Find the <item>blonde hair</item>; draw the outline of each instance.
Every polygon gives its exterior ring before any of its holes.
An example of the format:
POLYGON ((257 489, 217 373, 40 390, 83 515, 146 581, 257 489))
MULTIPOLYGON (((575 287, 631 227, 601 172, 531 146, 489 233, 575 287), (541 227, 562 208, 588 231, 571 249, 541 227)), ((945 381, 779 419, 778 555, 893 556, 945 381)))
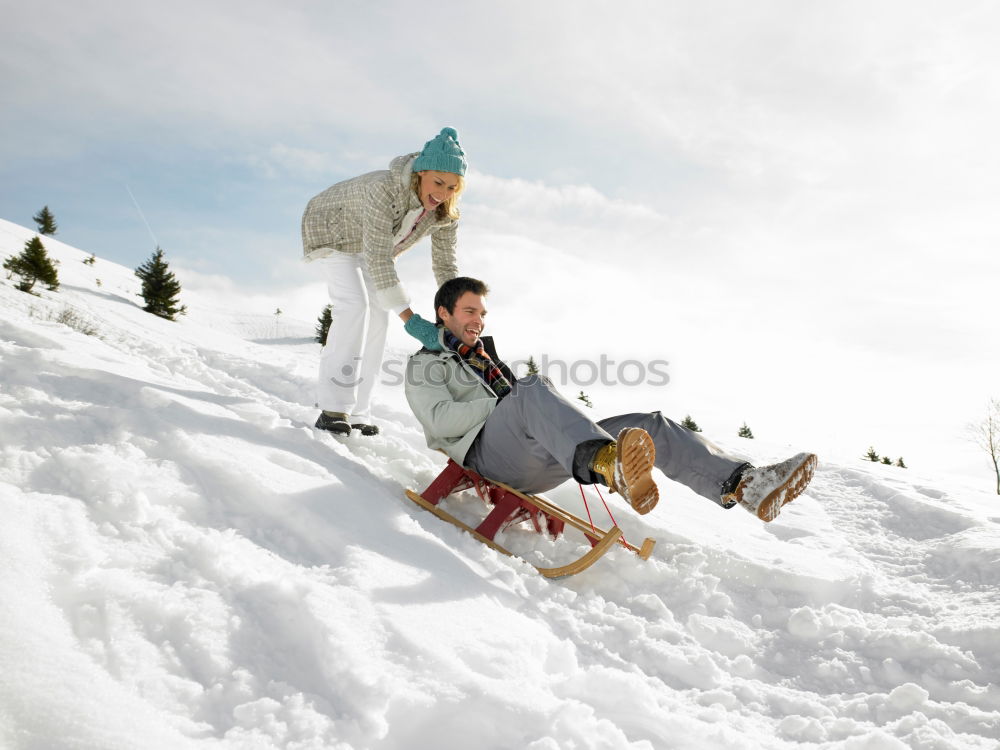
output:
MULTIPOLYGON (((436 207, 435 212, 438 220, 449 218, 453 220, 458 220, 460 216, 460 212, 457 205, 457 201, 465 186, 465 181, 463 176, 455 174, 458 180, 455 192, 450 195, 446 200, 436 207)), ((420 198, 420 189, 421 173, 417 172, 413 172, 411 178, 411 187, 416 195, 420 198)))

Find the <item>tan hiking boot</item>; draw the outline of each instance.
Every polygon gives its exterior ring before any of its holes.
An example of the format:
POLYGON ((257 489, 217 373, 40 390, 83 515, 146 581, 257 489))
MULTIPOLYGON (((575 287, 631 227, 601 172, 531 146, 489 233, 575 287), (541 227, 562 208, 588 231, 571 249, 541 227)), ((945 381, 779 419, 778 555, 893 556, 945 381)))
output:
POLYGON ((744 471, 736 488, 732 493, 722 495, 725 504, 736 502, 765 522, 770 522, 779 515, 783 505, 790 502, 803 492, 811 480, 818 462, 817 455, 809 453, 799 453, 786 461, 765 467, 750 467, 744 471))
POLYGON ((640 428, 625 428, 619 433, 617 441, 609 443, 598 450, 590 464, 590 469, 603 478, 605 485, 613 492, 617 492, 624 497, 638 514, 649 513, 659 501, 658 489, 651 475, 655 458, 655 448, 652 439, 646 431, 640 428))

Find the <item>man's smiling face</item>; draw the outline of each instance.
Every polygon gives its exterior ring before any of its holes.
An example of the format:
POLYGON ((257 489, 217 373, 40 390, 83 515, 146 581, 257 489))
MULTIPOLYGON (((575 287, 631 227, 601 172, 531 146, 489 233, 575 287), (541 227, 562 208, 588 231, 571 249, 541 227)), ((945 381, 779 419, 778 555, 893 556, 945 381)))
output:
POLYGON ((444 306, 438 307, 438 315, 445 326, 466 345, 471 346, 475 345, 485 326, 485 317, 487 313, 485 306, 485 297, 470 291, 467 291, 460 296, 455 305, 454 311, 450 313, 444 306))

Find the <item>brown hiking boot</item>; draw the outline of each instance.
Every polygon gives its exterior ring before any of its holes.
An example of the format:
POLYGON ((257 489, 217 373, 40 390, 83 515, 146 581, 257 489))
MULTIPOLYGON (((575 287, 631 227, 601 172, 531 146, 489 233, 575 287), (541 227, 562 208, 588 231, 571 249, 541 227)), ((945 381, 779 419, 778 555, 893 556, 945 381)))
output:
POLYGON ((640 428, 625 428, 619 433, 617 441, 609 443, 599 449, 590 463, 590 469, 604 480, 604 484, 612 491, 621 494, 639 514, 649 513, 655 506, 659 498, 658 489, 651 475, 655 458, 655 447, 652 439, 646 431, 640 428))
POLYGON ((781 463, 763 467, 749 467, 744 471, 734 492, 723 495, 723 503, 730 504, 736 502, 765 522, 770 522, 779 515, 783 505, 791 501, 804 491, 811 479, 818 462, 817 455, 809 453, 800 453, 781 463))

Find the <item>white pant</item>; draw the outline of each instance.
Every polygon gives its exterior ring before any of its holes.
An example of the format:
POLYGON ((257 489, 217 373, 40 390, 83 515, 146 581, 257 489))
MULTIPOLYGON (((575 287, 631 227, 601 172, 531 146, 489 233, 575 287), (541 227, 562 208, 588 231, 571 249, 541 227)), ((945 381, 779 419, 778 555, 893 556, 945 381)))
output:
POLYGON ((318 383, 318 405, 325 411, 347 413, 352 423, 371 423, 371 396, 378 379, 384 353, 389 313, 375 303, 375 286, 363 263, 361 254, 334 253, 319 260, 326 278, 332 310, 332 319, 320 360, 318 383))

